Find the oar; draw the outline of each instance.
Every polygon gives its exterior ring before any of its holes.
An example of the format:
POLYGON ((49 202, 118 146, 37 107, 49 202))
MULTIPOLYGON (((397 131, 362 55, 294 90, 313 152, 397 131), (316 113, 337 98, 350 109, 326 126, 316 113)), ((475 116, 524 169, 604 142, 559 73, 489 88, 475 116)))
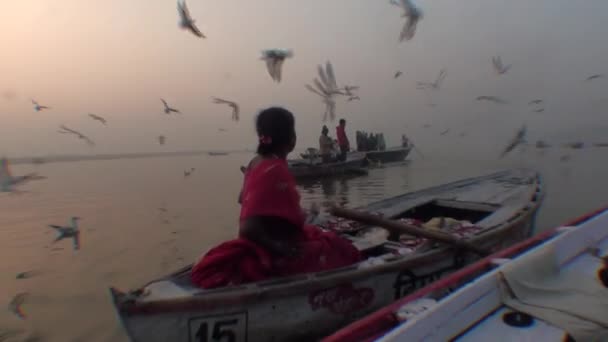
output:
POLYGON ((432 240, 452 245, 458 248, 469 250, 483 256, 491 254, 487 250, 474 245, 467 241, 461 240, 445 233, 428 229, 424 229, 397 221, 389 220, 364 212, 338 207, 332 207, 329 212, 334 216, 384 228, 394 233, 403 234, 407 234, 432 240))

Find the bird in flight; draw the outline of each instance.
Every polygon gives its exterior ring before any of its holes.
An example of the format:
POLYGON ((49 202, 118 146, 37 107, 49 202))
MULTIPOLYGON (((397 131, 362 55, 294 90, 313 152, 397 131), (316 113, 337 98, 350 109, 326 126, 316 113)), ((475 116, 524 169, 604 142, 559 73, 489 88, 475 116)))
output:
POLYGON ((73 250, 80 250, 80 231, 78 225, 79 217, 71 217, 71 226, 48 225, 52 228, 55 229, 58 234, 56 238, 53 242, 54 243, 64 239, 71 238, 73 241, 73 250))
POLYGON ((396 79, 399 78, 402 74, 402 72, 401 71, 397 71, 394 75, 395 80, 396 79))
POLYGON ((347 101, 350 102, 354 100, 360 100, 360 97, 355 95, 356 96, 353 96, 349 97, 347 101))
POLYGON ((60 128, 59 133, 66 134, 72 134, 85 141, 89 146, 93 146, 95 145, 94 141, 85 135, 75 130, 69 128, 64 125, 61 125, 60 128))
POLYGON ((46 109, 51 109, 51 107, 41 105, 36 101, 33 98, 31 101, 34 106, 34 110, 37 112, 39 112, 46 109))
POLYGON ((475 99, 478 101, 487 101, 492 102, 498 104, 506 104, 507 102, 495 96, 479 96, 475 99))
POLYGON ((98 121, 104 125, 107 125, 107 120, 104 118, 100 116, 93 114, 89 113, 88 116, 92 119, 96 121, 98 121))
POLYGON ((551 148, 551 145, 542 140, 538 140, 535 145, 537 149, 551 148))
POLYGON ((580 142, 572 142, 564 144, 563 147, 567 148, 576 149, 580 149, 584 148, 585 144, 584 143, 579 141, 580 142))
POLYGON ((158 140, 160 145, 164 145, 166 140, 166 137, 162 135, 158 137, 158 140))
POLYGON ((526 143, 526 139, 527 131, 525 124, 524 126, 518 130, 515 136, 510 142, 500 155, 500 158, 502 158, 517 147, 526 143))
POLYGON ((325 104, 326 108, 322 121, 326 121, 328 117, 332 122, 335 118, 335 113, 336 107, 335 96, 340 95, 349 96, 342 90, 350 92, 352 98, 352 90, 358 89, 358 87, 345 87, 343 90, 338 87, 332 64, 328 61, 323 69, 323 65, 318 65, 318 72, 319 78, 314 78, 313 82, 314 86, 308 85, 304 85, 308 90, 318 95, 322 98, 322 102, 325 104))
POLYGON ((512 65, 503 65, 502 61, 500 56, 494 56, 496 57, 492 57, 492 62, 495 72, 500 75, 504 74, 508 72, 512 65))
POLYGON ((180 114, 182 113, 178 110, 169 106, 167 102, 163 99, 161 97, 161 100, 164 106, 164 113, 167 114, 176 113, 180 113, 180 114))
POLYGON ((447 129, 446 129, 439 134, 442 136, 443 136, 447 134, 450 130, 449 128, 447 129))
POLYGON ((411 0, 391 0, 390 3, 399 7, 402 8, 403 12, 402 17, 407 18, 403 28, 400 34, 399 41, 410 40, 415 36, 417 24, 423 17, 422 11, 415 6, 411 0))
POLYGON ((542 102, 544 101, 540 99, 536 99, 531 101, 527 104, 530 105, 536 105, 544 103, 542 102))
POLYGON ((185 0, 178 0, 177 5, 180 18, 179 25, 182 29, 187 30, 194 34, 196 36, 200 38, 206 38, 206 36, 199 30, 195 24, 195 20, 193 20, 190 14, 186 4, 185 0))
POLYGON ((447 71, 445 69, 441 69, 437 78, 434 82, 417 82, 417 85, 418 89, 428 89, 439 90, 443 81, 447 75, 447 71))
POLYGON ((225 104, 232 108, 232 120, 237 121, 239 121, 239 113, 240 113, 239 109, 239 105, 235 102, 226 100, 219 98, 213 97, 213 103, 218 104, 225 104))
POLYGON ((288 58, 292 58, 294 54, 292 50, 286 49, 268 49, 262 51, 262 55, 261 60, 265 60, 268 72, 273 80, 278 83, 280 83, 282 78, 282 68, 284 61, 288 58))
POLYGON ((586 81, 590 81, 601 78, 604 78, 604 75, 602 74, 595 74, 593 75, 592 75, 586 78, 586 81))
POLYGON ((195 170, 195 168, 191 168, 190 170, 185 170, 184 173, 184 178, 189 177, 195 170))
POLYGON ((545 109, 543 108, 538 108, 540 109, 532 110, 537 113, 544 112, 545 109))
POLYGON ((14 192, 17 190, 15 188, 29 181, 36 180, 45 179, 46 177, 39 176, 35 173, 31 173, 23 176, 13 176, 9 166, 9 161, 5 158, 0 158, 0 192, 14 192))
POLYGON ((9 304, 9 310, 16 315, 21 319, 25 319, 26 315, 22 307, 22 306, 25 302, 26 298, 30 295, 26 292, 23 292, 18 294, 13 297, 9 304))

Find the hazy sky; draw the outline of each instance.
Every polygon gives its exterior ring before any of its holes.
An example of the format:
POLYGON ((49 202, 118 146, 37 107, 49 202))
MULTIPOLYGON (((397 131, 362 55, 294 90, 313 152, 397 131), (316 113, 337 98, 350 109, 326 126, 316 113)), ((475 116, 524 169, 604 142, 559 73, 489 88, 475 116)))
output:
POLYGON ((524 121, 529 126, 531 138, 601 140, 606 131, 607 79, 588 83, 582 82, 588 75, 606 72, 608 0, 565 1, 561 0, 447 0, 417 1, 425 15, 412 42, 397 42, 403 23, 400 10, 385 0, 266 0, 260 1, 188 0, 191 13, 208 39, 199 39, 179 29, 175 0, 25 0, 0 2, 0 40, 2 48, 0 55, 0 154, 15 156, 63 153, 96 153, 255 147, 253 120, 256 111, 270 105, 283 105, 296 114, 300 148, 317 144, 324 107, 319 98, 302 87, 315 76, 317 64, 332 60, 339 84, 360 85, 360 102, 339 101, 337 115, 348 120, 353 141, 355 129, 385 131, 389 145, 396 144, 402 131, 414 137, 420 147, 434 152, 494 154, 524 121), (273 83, 259 57, 262 48, 293 48, 296 57, 285 62, 282 84, 273 83), (444 66, 448 75, 440 92, 430 93, 415 89, 415 81, 431 81, 444 66), (242 108, 241 122, 230 122, 230 108, 211 104, 211 95, 238 101, 242 108), (76 139, 56 132, 60 123, 79 130, 98 141, 93 149, 76 139), (490 61, 493 55, 501 55, 505 63, 514 65, 509 73, 499 77, 493 72, 490 61), (479 95, 497 95, 510 102, 503 106, 473 101, 479 95), (185 113, 180 117, 164 116, 160 96, 185 113), (526 103, 535 97, 546 100, 545 113, 531 113, 526 103), (88 112, 107 117, 109 124, 107 128, 85 117, 88 112), (50 111, 34 112, 29 98, 54 108, 50 111), (158 146, 156 136, 167 135, 167 146, 158 146), (449 127, 453 133, 439 138, 438 132, 449 127), (404 71, 401 79, 392 79, 396 70, 404 71), (462 131, 468 131, 466 139, 455 136, 462 131), (426 122, 434 125, 429 129, 420 128, 426 122), (229 129, 219 134, 218 128, 229 129))

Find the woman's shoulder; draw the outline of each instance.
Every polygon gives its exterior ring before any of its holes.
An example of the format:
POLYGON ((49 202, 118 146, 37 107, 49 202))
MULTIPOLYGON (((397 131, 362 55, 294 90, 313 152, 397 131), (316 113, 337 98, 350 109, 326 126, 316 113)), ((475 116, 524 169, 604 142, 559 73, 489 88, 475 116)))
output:
POLYGON ((253 172, 257 174, 266 174, 270 173, 275 174, 286 172, 289 173, 288 166, 286 160, 277 158, 264 158, 259 156, 255 156, 250 162, 247 170, 250 172, 253 172))

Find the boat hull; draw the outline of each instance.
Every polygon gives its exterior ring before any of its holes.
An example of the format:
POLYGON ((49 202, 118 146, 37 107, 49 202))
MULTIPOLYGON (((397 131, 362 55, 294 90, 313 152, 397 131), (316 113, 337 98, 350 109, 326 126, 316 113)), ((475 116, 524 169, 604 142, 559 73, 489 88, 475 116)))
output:
MULTIPOLYGON (((166 288, 161 290, 155 289, 151 292, 177 293, 171 300, 142 299, 142 290, 132 296, 112 289, 111 294, 122 323, 132 341, 139 342, 173 341, 178 342, 209 341, 309 341, 330 334, 341 327, 393 302, 479 259, 478 255, 445 246, 407 256, 395 255, 378 265, 355 265, 341 269, 213 290, 205 290, 198 295, 182 296, 174 286, 165 284, 166 288)), ((531 234, 535 216, 543 196, 538 189, 532 199, 507 220, 491 230, 469 240, 480 247, 493 251, 500 250, 526 238, 531 234)), ((186 278, 190 275, 186 271, 166 277, 171 279, 186 278)), ((397 209, 392 208, 385 211, 386 217, 393 217, 397 209)), ((455 190, 465 183, 455 183, 451 185, 455 190)), ((378 206, 370 205, 370 210, 377 210, 378 206)), ((431 195, 440 188, 429 190, 431 195)), ((153 282, 157 285, 163 282, 153 282)))
POLYGON ((341 176, 348 175, 365 175, 369 172, 363 168, 365 160, 360 156, 358 157, 354 157, 344 162, 325 163, 327 164, 318 163, 312 164, 306 161, 304 162, 290 162, 289 169, 295 179, 305 179, 320 178, 341 176))
POLYGON ((389 149, 382 151, 372 151, 366 152, 366 158, 370 161, 378 163, 383 163, 400 162, 405 160, 411 151, 411 147, 405 147, 401 148, 395 148, 389 149))

